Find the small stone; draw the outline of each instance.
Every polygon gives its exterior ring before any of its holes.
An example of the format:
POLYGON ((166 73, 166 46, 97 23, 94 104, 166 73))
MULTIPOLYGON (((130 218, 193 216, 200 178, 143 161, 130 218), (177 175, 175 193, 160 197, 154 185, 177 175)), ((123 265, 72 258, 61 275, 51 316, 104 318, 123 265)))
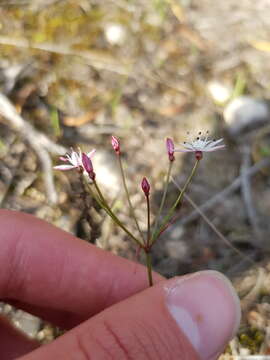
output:
POLYGON ((37 340, 39 341, 43 341, 45 337, 45 334, 43 330, 42 330, 40 331, 39 331, 36 337, 37 340))
POLYGON ((188 253, 188 249, 186 244, 182 241, 178 240, 179 241, 173 240, 167 240, 165 244, 165 247, 168 254, 170 258, 174 259, 183 260, 187 258, 188 253))
POLYGON ((258 312, 253 310, 254 311, 250 311, 247 315, 247 318, 248 322, 251 326, 256 328, 259 329, 263 330, 264 329, 266 324, 265 325, 265 320, 262 315, 258 312))
POLYGON ((270 112, 268 104, 266 100, 255 99, 251 97, 245 96, 240 97, 236 98, 229 103, 224 110, 224 118, 228 131, 232 135, 230 136, 236 137, 243 133, 244 133, 264 125, 269 122, 270 112))
POLYGON ((50 342, 55 339, 54 329, 51 325, 47 324, 45 324, 42 330, 40 330, 36 336, 36 339, 43 343, 44 344, 46 344, 50 342))
POLYGON ((40 319, 32 315, 20 310, 17 310, 12 320, 15 326, 22 330, 24 332, 29 336, 33 338, 37 335, 38 332, 40 327, 41 321, 40 319))
POLYGON ((47 327, 43 327, 45 328, 43 329, 45 337, 48 337, 52 338, 53 336, 53 328, 49 326, 45 326, 47 327))
POLYGON ((112 45, 121 45, 125 42, 126 36, 125 28, 120 24, 114 23, 110 23, 112 24, 107 24, 105 27, 105 36, 107 41, 112 45))
POLYGON ((8 314, 12 311, 12 306, 8 304, 5 304, 3 308, 3 313, 7 315, 8 314))
POLYGON ((230 98, 231 97, 232 89, 231 89, 223 84, 215 80, 211 81, 210 81, 207 86, 209 92, 214 101, 219 104, 223 104, 227 102, 230 98))
POLYGON ((248 348, 241 347, 239 350, 239 355, 242 357, 249 356, 251 352, 250 351, 248 348))

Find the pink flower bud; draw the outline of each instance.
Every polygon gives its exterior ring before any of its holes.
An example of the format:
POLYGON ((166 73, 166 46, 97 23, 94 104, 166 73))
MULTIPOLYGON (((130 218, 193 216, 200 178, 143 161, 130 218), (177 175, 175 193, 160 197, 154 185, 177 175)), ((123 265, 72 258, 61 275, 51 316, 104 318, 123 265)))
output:
POLYGON ((95 174, 93 170, 93 167, 91 159, 86 155, 88 154, 82 153, 82 164, 84 169, 88 174, 90 178, 90 179, 94 180, 95 178, 95 174))
POLYGON ((172 140, 173 139, 167 138, 166 141, 166 145, 169 159, 171 162, 175 160, 174 153, 174 144, 172 140))
POLYGON ((142 180, 141 185, 141 187, 146 197, 150 196, 149 195, 150 189, 150 185, 147 179, 146 178, 145 176, 142 180))
POLYGON ((111 143, 113 148, 117 155, 120 155, 120 144, 118 139, 112 135, 111 139, 111 143))

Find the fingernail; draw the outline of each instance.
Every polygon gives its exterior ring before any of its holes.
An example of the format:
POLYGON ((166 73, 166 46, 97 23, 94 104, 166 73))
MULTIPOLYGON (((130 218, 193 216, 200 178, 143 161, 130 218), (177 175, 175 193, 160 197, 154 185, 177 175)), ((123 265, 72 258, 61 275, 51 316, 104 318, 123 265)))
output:
POLYGON ((214 271, 204 271, 170 281, 172 282, 166 285, 166 302, 170 313, 182 331, 186 336, 197 352, 202 360, 208 359, 222 351, 225 346, 234 336, 239 326, 241 316, 240 303, 239 299, 229 280, 225 276, 218 272, 214 271))

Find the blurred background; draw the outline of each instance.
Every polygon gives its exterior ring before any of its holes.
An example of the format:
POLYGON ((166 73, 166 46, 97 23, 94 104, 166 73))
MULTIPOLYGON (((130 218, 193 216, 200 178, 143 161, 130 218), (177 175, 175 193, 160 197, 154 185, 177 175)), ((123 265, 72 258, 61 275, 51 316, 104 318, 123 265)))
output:
MULTIPOLYGON (((115 157, 110 144, 111 134, 120 138, 130 194, 141 226, 146 231, 145 203, 140 188, 141 178, 146 175, 151 184, 152 215, 156 214, 161 199, 164 177, 168 167, 165 138, 172 137, 176 145, 186 139, 188 131, 195 138, 200 130, 204 134, 208 131, 215 138, 224 138, 226 150, 205 154, 176 221, 160 238, 154 249, 154 269, 167 277, 205 269, 220 270, 232 279, 242 300, 244 317, 238 336, 230 344, 226 352, 233 355, 270 354, 270 266, 269 262, 270 160, 270 109, 269 105, 270 77, 270 4, 268 0, 211 1, 179 0, 0 0, 0 207, 31 213, 109 251, 136 260, 135 248, 129 239, 109 220, 92 200, 83 201, 76 173, 52 171, 52 166, 59 163, 58 157, 73 147, 88 151, 98 149, 93 161, 99 183, 115 210, 132 231, 137 231, 130 219, 115 157)), ((1 311, 27 333, 43 342, 52 340, 60 332, 43 321, 5 304, 1 304, 1 311)), ((182 186, 194 163, 194 155, 177 153, 173 171, 173 182, 169 185, 168 204, 172 203, 178 193, 177 186, 182 186)))

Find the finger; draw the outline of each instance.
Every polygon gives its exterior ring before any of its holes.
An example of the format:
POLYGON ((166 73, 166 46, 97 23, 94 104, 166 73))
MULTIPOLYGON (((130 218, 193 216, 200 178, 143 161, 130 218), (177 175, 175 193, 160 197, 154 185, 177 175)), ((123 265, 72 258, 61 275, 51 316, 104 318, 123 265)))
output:
MULTIPOLYGON (((0 255, 1 267, 6 270, 0 273, 0 298, 16 300, 23 304, 30 304, 36 308, 58 310, 64 313, 70 313, 70 323, 80 317, 85 319, 111 305, 147 287, 147 279, 144 267, 104 251, 77 238, 49 224, 30 215, 6 210, 0 210, 0 226, 1 230, 0 239, 1 250, 0 255)), ((162 278, 155 275, 156 282, 162 278)))
POLYGON ((235 333, 240 321, 240 310, 239 301, 232 287, 223 275, 213 271, 206 271, 189 276, 162 282, 105 310, 50 344, 42 347, 19 360, 28 360, 63 359, 68 360, 81 359, 102 360, 112 359, 123 360, 132 359, 148 360, 165 359, 198 360, 215 359, 235 333))
POLYGON ((6 319, 0 317, 0 334, 1 344, 0 346, 1 360, 12 360, 18 357, 35 349, 39 346, 36 342, 30 339, 25 336, 19 331, 12 326, 6 319))

